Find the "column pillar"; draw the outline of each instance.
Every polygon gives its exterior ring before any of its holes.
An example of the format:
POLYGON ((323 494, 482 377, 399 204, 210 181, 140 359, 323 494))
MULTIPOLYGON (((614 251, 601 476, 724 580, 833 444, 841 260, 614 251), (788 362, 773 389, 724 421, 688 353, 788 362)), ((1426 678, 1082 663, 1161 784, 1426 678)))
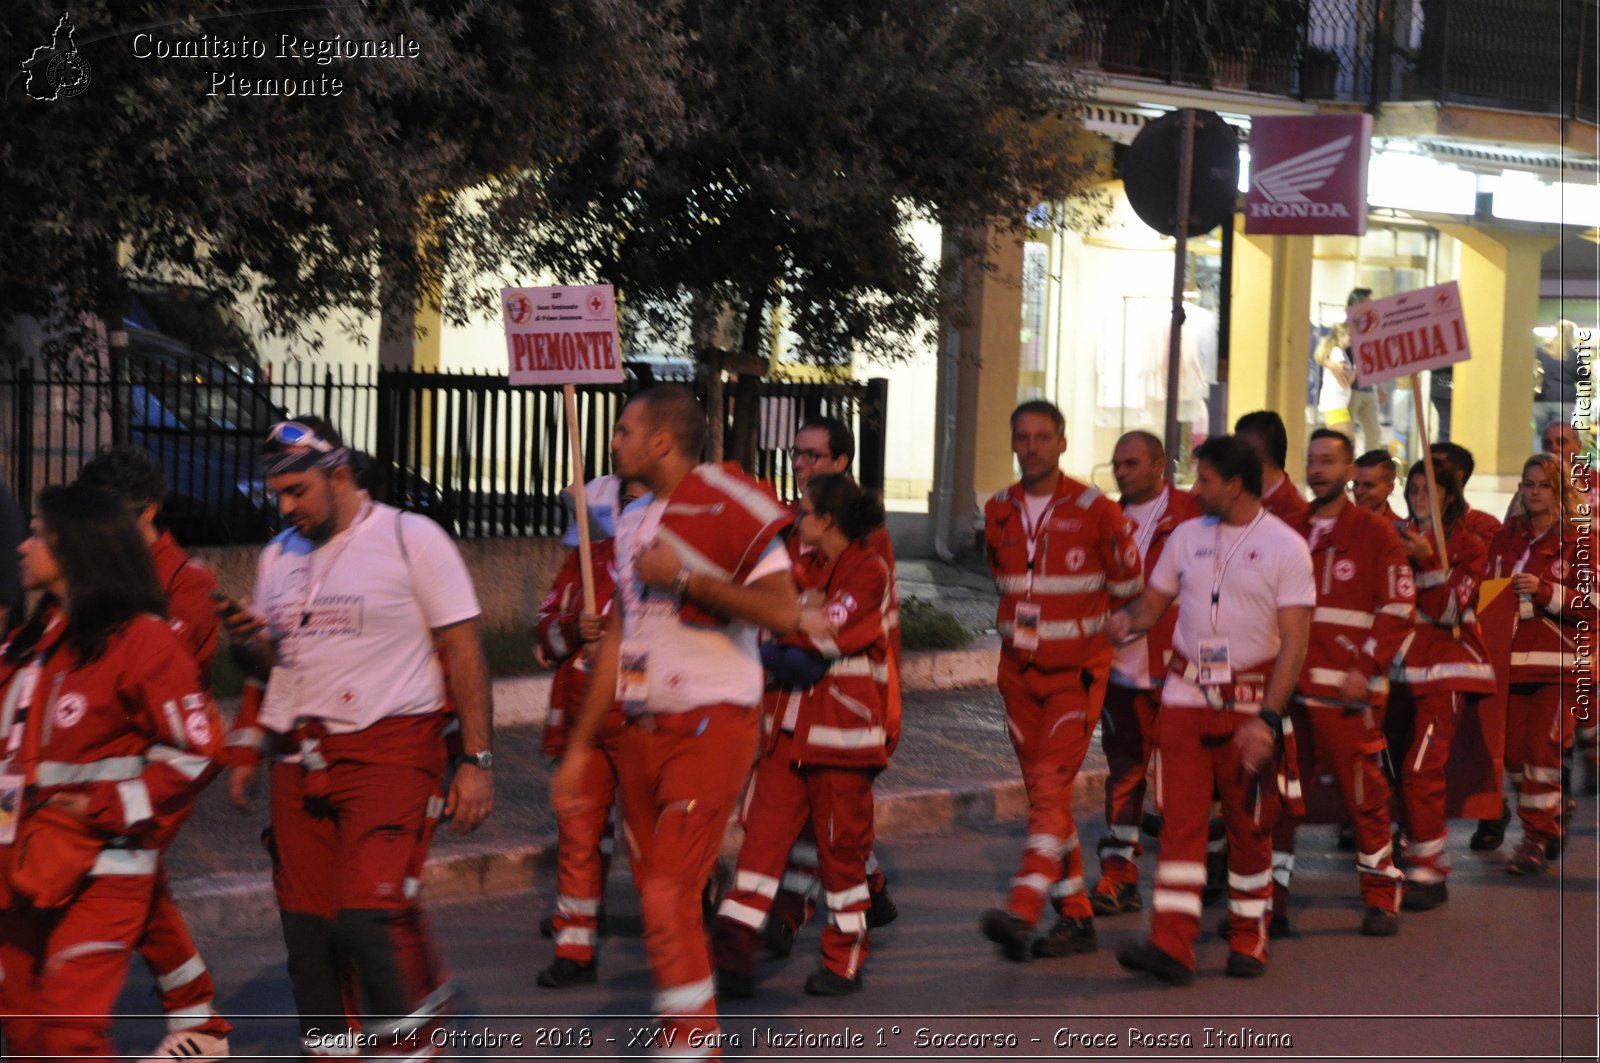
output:
MULTIPOLYGON (((980 501, 1014 480, 1008 418, 1017 404, 1020 373, 1022 294, 1021 283, 1023 254, 1021 237, 996 235, 991 241, 989 254, 995 271, 977 274, 966 295, 966 322, 959 330, 960 353, 952 517, 956 529, 967 527, 980 501)), ((956 539, 956 546, 965 545, 964 537, 956 539)))
POLYGON ((1305 451, 1306 426, 1305 413, 1310 346, 1313 238, 1306 236, 1245 236, 1242 215, 1234 217, 1235 231, 1230 355, 1228 373, 1228 429, 1244 413, 1262 409, 1278 411, 1287 428, 1289 473, 1298 483, 1304 475, 1296 469, 1305 451))

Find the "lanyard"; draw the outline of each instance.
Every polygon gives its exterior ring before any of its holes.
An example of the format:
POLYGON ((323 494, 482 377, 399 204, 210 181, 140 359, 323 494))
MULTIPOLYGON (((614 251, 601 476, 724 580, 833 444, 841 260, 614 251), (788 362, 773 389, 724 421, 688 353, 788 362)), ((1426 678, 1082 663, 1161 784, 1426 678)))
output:
POLYGON ((369 501, 353 523, 339 538, 338 542, 317 577, 310 582, 307 594, 300 611, 299 627, 303 629, 309 624, 314 603, 319 596, 333 567, 353 540, 376 515, 374 504, 369 501))
POLYGON ((1547 535, 1554 529, 1555 525, 1553 525, 1538 536, 1530 540, 1527 546, 1513 569, 1513 574, 1519 574, 1523 572, 1531 556, 1532 549, 1547 535))
POLYGON ((1220 593, 1226 569, 1232 558, 1264 518, 1267 513, 1262 509, 1228 551, 1224 558, 1221 554, 1221 520, 1217 526, 1214 542, 1214 575, 1210 598, 1210 621, 1213 634, 1217 631, 1220 609, 1220 593))
POLYGON ((1172 488, 1168 486, 1164 490, 1158 505, 1152 512, 1144 525, 1136 529, 1136 541, 1141 561, 1145 561, 1148 556, 1148 551, 1154 535, 1156 527, 1164 516, 1170 502, 1172 488))
POLYGON ((1031 597, 1037 554, 1037 546, 1043 532, 1046 517, 1053 505, 1054 497, 1049 497, 1039 512, 1038 524, 1030 528, 1030 522, 1027 503, 1028 496, 1024 493, 1022 497, 1021 513, 1024 533, 1028 545, 1026 578, 1027 582, 1026 595, 1031 597))

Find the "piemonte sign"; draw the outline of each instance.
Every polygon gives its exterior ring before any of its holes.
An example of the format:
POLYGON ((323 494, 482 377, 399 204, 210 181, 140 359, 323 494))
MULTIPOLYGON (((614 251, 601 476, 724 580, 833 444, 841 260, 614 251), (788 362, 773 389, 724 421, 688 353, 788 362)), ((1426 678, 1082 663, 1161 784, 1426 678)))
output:
POLYGON ((1352 355, 1359 379, 1364 386, 1440 368, 1470 359, 1470 352, 1457 282, 1453 282, 1354 305, 1347 312, 1352 355))
POLYGON ((1287 117, 1256 117, 1251 121, 1249 189, 1245 207, 1245 232, 1249 234, 1331 235, 1363 235, 1367 227, 1366 191, 1372 127, 1370 114, 1287 117))

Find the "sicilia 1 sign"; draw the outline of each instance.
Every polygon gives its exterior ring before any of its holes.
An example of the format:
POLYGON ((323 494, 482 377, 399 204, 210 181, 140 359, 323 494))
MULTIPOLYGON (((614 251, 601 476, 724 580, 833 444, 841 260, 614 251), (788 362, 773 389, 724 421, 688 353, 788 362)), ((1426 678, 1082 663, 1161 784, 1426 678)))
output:
POLYGON ((1359 381, 1365 386, 1429 370, 1436 370, 1471 358, 1457 282, 1453 282, 1351 306, 1347 315, 1351 352, 1359 381))
POLYGON ((1251 121, 1249 186, 1245 208, 1246 234, 1333 235, 1363 235, 1367 227, 1367 177, 1372 128, 1370 114, 1293 117, 1257 117, 1251 121))

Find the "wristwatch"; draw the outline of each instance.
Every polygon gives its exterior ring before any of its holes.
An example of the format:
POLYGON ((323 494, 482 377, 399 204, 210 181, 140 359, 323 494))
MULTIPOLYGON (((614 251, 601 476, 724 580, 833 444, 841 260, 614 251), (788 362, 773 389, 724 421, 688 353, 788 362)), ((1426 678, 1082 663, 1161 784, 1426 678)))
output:
POLYGON ((484 771, 492 770, 493 756, 491 751, 482 751, 474 754, 465 754, 457 758, 457 764, 472 764, 484 771))

